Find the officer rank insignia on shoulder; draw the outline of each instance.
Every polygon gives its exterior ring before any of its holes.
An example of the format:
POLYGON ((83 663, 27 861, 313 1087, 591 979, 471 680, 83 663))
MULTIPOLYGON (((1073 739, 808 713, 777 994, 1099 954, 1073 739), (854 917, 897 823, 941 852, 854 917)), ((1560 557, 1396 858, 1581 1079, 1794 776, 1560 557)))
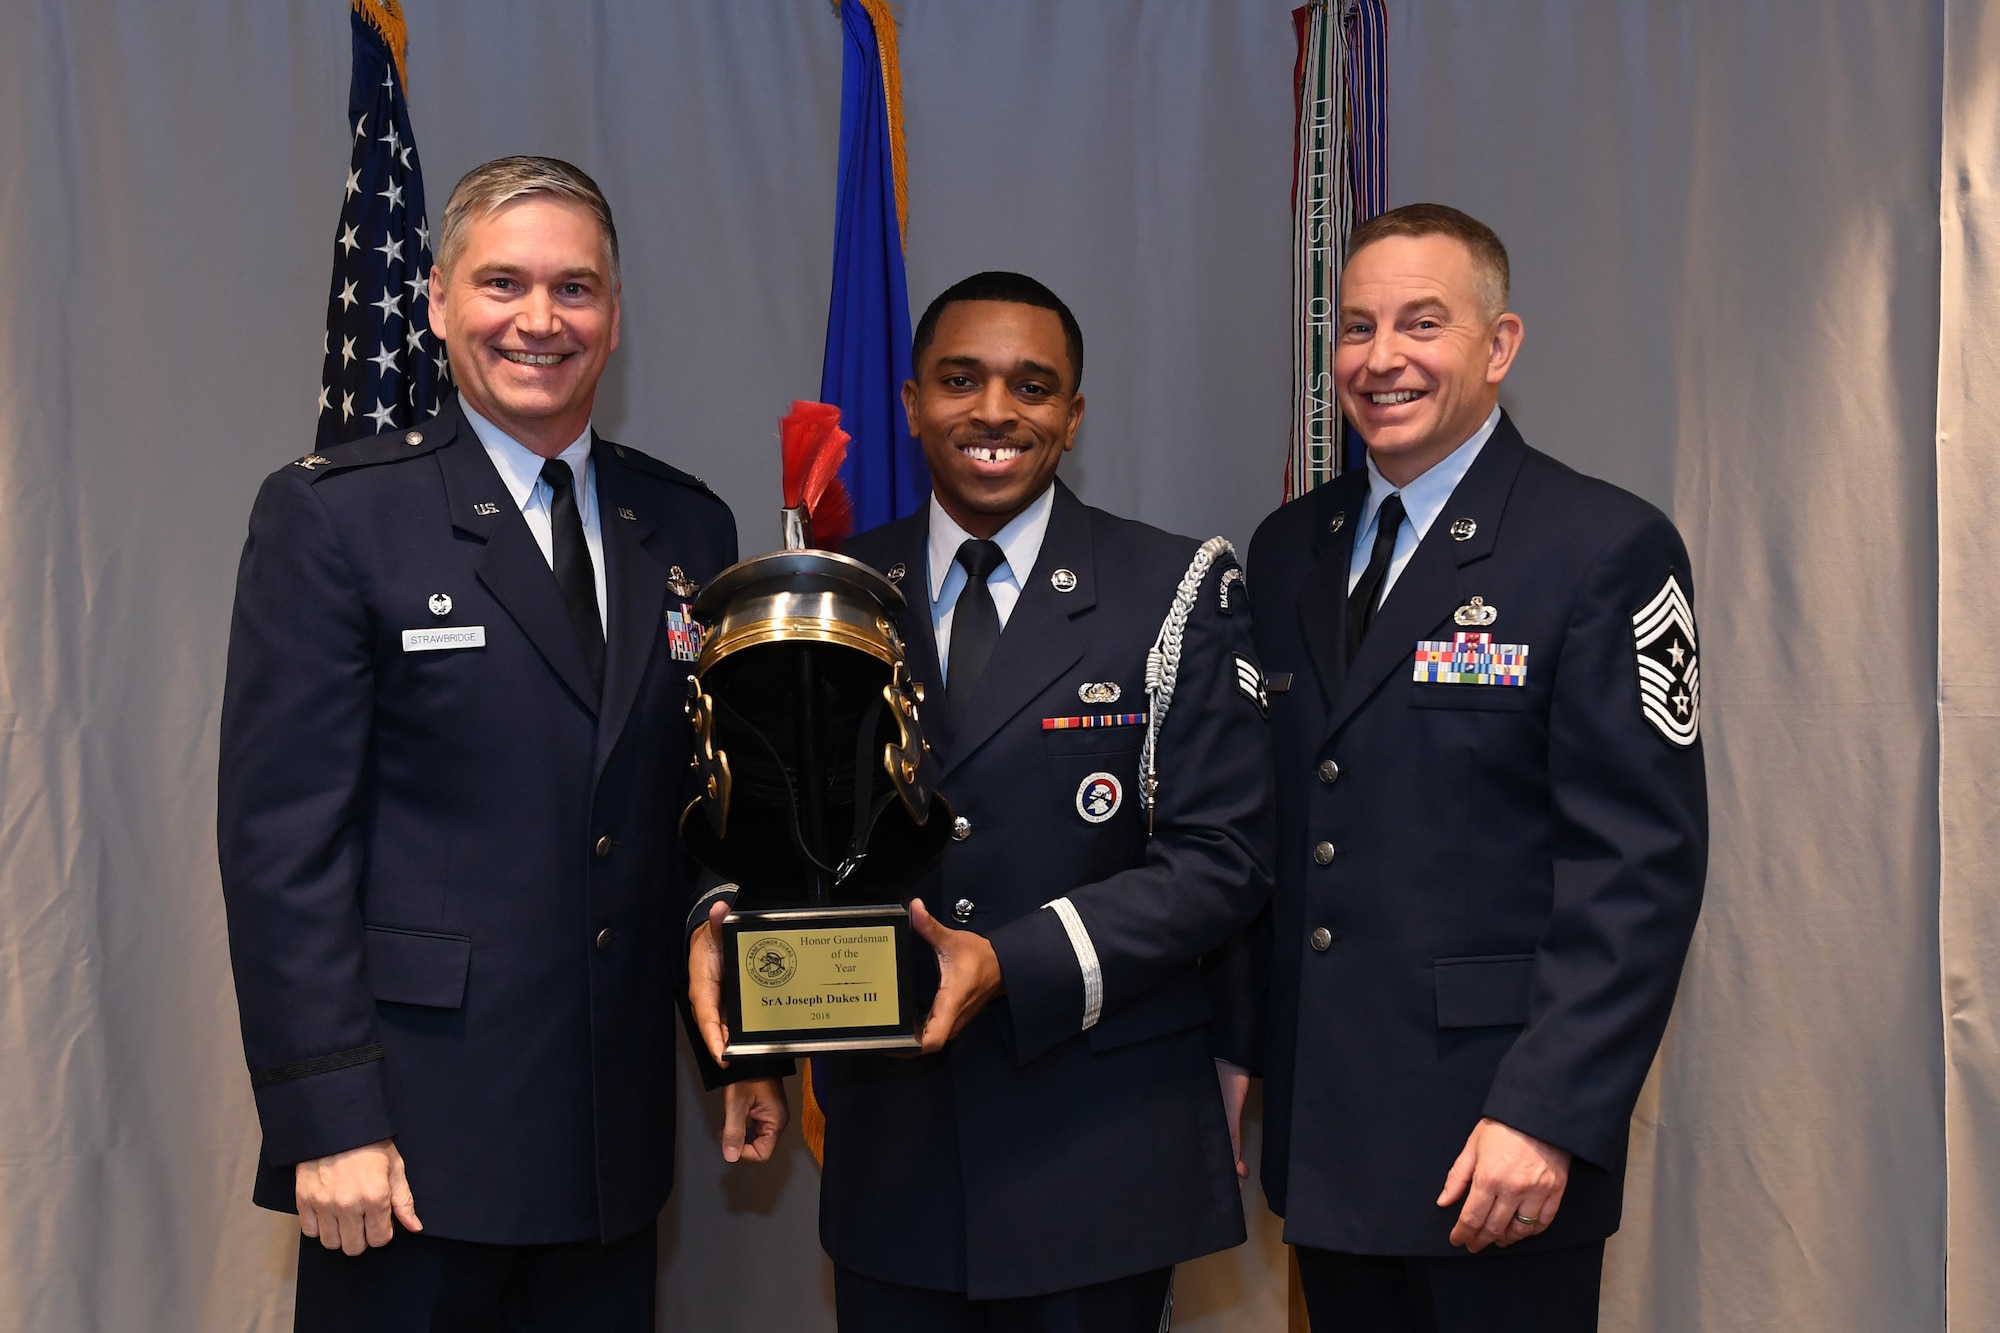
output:
POLYGON ((1421 641, 1416 645, 1413 680, 1420 683, 1525 686, 1529 646, 1522 644, 1494 644, 1491 634, 1461 632, 1450 641, 1421 641))
POLYGON ((694 617, 691 605, 683 601, 678 608, 665 610, 665 620, 671 657, 675 660, 693 662, 699 658, 703 640, 703 627, 694 617))
POLYGON ((1269 702, 1265 689, 1263 672, 1257 664, 1241 654, 1233 654, 1237 690, 1256 705, 1261 715, 1269 717, 1269 702))
POLYGON ((1632 616, 1639 680, 1639 701, 1642 715, 1667 741, 1678 747, 1691 747, 1699 738, 1699 675, 1695 624, 1692 609, 1676 578, 1670 573, 1660 591, 1632 616))

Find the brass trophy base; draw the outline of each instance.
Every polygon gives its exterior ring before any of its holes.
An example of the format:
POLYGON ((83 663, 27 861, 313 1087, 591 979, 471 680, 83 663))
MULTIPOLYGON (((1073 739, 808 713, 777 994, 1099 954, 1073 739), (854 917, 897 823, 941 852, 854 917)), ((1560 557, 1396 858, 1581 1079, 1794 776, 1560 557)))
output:
POLYGON ((730 1057, 834 1052, 914 1050, 938 983, 934 952, 913 932, 907 910, 900 903, 875 906, 749 910, 731 913, 722 921, 723 1001, 731 1038, 724 1050, 730 1057))

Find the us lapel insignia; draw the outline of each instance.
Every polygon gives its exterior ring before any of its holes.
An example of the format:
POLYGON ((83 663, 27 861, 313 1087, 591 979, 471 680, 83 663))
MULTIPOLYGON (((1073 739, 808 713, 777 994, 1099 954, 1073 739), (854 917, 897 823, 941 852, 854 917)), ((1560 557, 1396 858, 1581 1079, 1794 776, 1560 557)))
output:
POLYGON ((1641 715, 1668 741, 1679 748, 1691 747, 1699 738, 1699 677, 1695 623, 1691 606, 1676 578, 1670 573, 1660 591, 1632 616, 1639 677, 1641 715))
POLYGON ((1336 534, 1343 529, 1345 521, 1345 514, 1343 510, 1334 514, 1329 522, 1328 529, 1329 534, 1336 534))
POLYGON ((491 516, 496 515, 500 512, 497 504, 490 502, 477 502, 473 506, 474 513, 481 516, 491 516))
POLYGON ((631 508, 625 507, 618 507, 616 512, 621 519, 628 521, 636 521, 636 514, 631 508))
POLYGON ((886 577, 891 584, 899 584, 906 577, 906 566, 904 562, 898 561, 890 566, 886 573, 886 577))
POLYGON ((331 460, 315 453, 305 456, 295 461, 294 465, 302 468, 310 472, 320 466, 329 465, 331 460))
POLYGON ((1494 643, 1490 634, 1461 632, 1450 641, 1421 641, 1416 645, 1413 680, 1420 683, 1476 685, 1525 686, 1529 651, 1528 645, 1494 643))
POLYGON ((1078 584, 1078 577, 1073 571, 1066 568, 1057 568, 1051 575, 1050 583, 1057 592, 1066 594, 1074 591, 1078 584))
POLYGON ((1487 627, 1493 625, 1497 619, 1497 608, 1484 603, 1483 598, 1475 595, 1471 597, 1468 603, 1456 609, 1453 614, 1454 624, 1463 627, 1487 627))
POLYGON ((1449 528, 1449 533, 1453 540, 1461 542, 1470 540, 1475 534, 1477 530, 1477 522, 1469 517, 1461 517, 1453 520, 1449 528))
POLYGON ((703 627, 695 618, 690 605, 684 602, 676 609, 669 609, 664 613, 671 656, 676 660, 692 662, 699 658, 703 639, 703 627))
POLYGON ((669 568, 667 587, 679 598, 692 598, 700 588, 699 583, 688 578, 680 566, 674 565, 669 568))
POLYGON ((1244 585, 1244 576, 1240 567, 1233 566, 1222 571, 1219 581, 1219 611, 1226 616, 1232 614, 1232 588, 1244 585))
POLYGON ((1081 701, 1090 704, 1107 704, 1116 702, 1121 698, 1122 690, 1116 682, 1088 682, 1078 686, 1078 694, 1081 701))

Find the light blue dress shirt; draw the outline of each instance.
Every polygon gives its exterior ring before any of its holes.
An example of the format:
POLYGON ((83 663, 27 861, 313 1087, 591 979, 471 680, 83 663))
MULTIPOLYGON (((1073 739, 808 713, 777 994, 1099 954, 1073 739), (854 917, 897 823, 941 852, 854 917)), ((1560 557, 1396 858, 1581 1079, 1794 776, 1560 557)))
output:
MULTIPOLYGON (((971 535, 950 518, 933 495, 929 503, 928 580, 934 634, 943 683, 948 685, 950 629, 956 602, 967 581, 966 570, 956 562, 957 550, 971 535)), ((987 581, 1003 632, 1020 595, 1023 578, 1032 571, 1047 532, 1055 490, 1052 482, 1040 495, 993 536, 1006 558, 989 574, 987 581)))
MULTIPOLYGON (((553 491, 539 476, 545 461, 471 408, 460 395, 461 410, 487 452, 508 491, 522 513, 546 561, 554 568, 552 505, 553 491)), ((601 625, 608 626, 607 581, 599 511, 596 500, 594 466, 590 456, 591 426, 587 423, 581 435, 558 456, 576 475, 575 492, 586 543, 591 558, 601 625)))
POLYGON ((1396 488, 1381 475, 1371 455, 1367 463, 1370 485, 1361 525, 1355 535, 1348 588, 1351 594, 1371 558, 1377 520, 1382 503, 1392 494, 1400 494, 1407 514, 1399 531, 1377 605, 1386 598, 1408 561, 1497 426, 1501 410, 1496 406, 1476 433, 1446 457, 1404 487, 1396 488))

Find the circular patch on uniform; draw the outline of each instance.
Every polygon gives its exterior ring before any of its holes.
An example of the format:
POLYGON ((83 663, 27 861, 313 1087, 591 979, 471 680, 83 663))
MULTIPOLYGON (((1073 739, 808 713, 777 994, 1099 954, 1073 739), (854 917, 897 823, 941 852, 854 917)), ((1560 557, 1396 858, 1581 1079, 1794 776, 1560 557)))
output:
POLYGON ((1123 786, 1119 779, 1110 773, 1099 771, 1084 778, 1076 793, 1075 804, 1078 813, 1087 823, 1100 824, 1107 821, 1115 815, 1122 804, 1123 786))
POLYGON ((1055 590, 1061 593, 1073 592, 1078 585, 1078 577, 1074 572, 1066 568, 1058 568, 1052 572, 1050 581, 1055 590))
POLYGON ((790 981, 797 971, 797 957, 792 947, 779 937, 765 937, 752 942, 747 951, 748 971, 753 980, 766 988, 777 988, 790 981))
POLYGON ((440 592, 434 594, 429 598, 428 605, 433 614, 441 617, 446 616, 451 612, 453 604, 452 600, 448 594, 440 592))
POLYGON ((899 584, 906 577, 906 565, 899 561, 890 566, 886 573, 887 580, 894 584, 899 584))

